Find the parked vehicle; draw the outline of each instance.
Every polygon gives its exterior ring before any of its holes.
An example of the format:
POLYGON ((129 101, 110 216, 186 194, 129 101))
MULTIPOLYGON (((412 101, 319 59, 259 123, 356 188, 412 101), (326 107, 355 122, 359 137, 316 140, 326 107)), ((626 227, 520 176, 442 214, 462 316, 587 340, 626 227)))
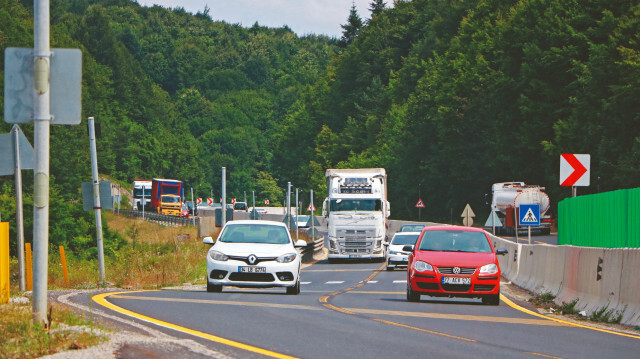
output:
MULTIPOLYGON (((491 209, 497 216, 496 225, 500 221, 501 226, 496 226, 496 234, 514 235, 516 226, 518 220, 516 208, 522 204, 536 204, 540 205, 540 226, 531 226, 532 231, 536 231, 546 235, 550 234, 552 226, 552 216, 546 213, 550 207, 550 200, 548 196, 545 192, 545 188, 537 185, 527 185, 523 182, 505 182, 492 184, 492 194, 491 209)), ((493 227, 490 222, 491 216, 486 223, 487 230, 493 227)))
POLYGON ((296 249, 306 246, 306 242, 302 240, 294 242, 285 224, 271 221, 251 220, 227 221, 214 244, 212 237, 205 237, 203 243, 212 245, 207 254, 207 292, 221 292, 225 285, 256 287, 286 287, 286 293, 296 295, 300 293, 300 280, 301 256, 296 249))
POLYGON ((396 268, 406 268, 408 263, 408 258, 409 252, 404 251, 403 249, 405 245, 414 245, 422 232, 396 232, 390 242, 384 244, 387 248, 385 256, 386 260, 386 270, 390 271, 396 268))
POLYGON ((133 185, 132 195, 133 201, 133 210, 142 210, 143 208, 147 210, 151 208, 152 181, 150 180, 134 180, 133 185))
POLYGON ((234 212, 235 211, 239 211, 248 212, 248 206, 246 202, 235 202, 233 205, 234 212))
POLYGON ((387 178, 385 168, 372 168, 370 169, 327 169, 326 174, 328 194, 323 204, 323 216, 328 217, 329 260, 344 258, 384 258, 383 242, 386 238, 387 220, 390 214, 390 205, 387 199, 387 178))
POLYGON ((406 224, 401 226, 398 232, 421 232, 422 230, 425 226, 424 224, 406 224))
POLYGON ((183 182, 178 180, 164 179, 153 179, 152 182, 151 203, 151 207, 156 210, 158 214, 181 216, 182 212, 182 206, 184 199, 184 189, 183 182))
POLYGON ((438 297, 457 297, 480 298, 484 304, 499 305, 500 283, 501 273, 497 256, 507 254, 507 249, 499 249, 495 251, 490 239, 483 229, 471 227, 453 226, 433 226, 424 229, 415 246, 407 245, 403 247, 403 251, 410 252, 408 264, 406 297, 408 301, 419 301, 421 295, 426 295, 438 297))

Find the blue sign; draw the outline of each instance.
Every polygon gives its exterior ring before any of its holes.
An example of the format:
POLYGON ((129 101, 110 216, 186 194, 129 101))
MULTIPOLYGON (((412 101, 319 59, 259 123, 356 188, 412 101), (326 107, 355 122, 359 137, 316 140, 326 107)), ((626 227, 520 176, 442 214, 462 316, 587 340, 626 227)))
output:
POLYGON ((519 217, 518 226, 540 226, 540 204, 521 204, 519 207, 519 217))

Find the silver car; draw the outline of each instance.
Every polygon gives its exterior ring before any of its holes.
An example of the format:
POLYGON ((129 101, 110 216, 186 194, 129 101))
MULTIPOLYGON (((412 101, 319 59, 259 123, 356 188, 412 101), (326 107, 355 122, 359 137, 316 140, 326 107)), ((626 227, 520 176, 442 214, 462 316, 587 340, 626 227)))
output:
POLYGON ((405 245, 414 245, 422 232, 396 232, 390 242, 384 244, 387 248, 385 257, 386 263, 386 270, 390 271, 400 267, 407 267, 409 253, 402 250, 405 245))

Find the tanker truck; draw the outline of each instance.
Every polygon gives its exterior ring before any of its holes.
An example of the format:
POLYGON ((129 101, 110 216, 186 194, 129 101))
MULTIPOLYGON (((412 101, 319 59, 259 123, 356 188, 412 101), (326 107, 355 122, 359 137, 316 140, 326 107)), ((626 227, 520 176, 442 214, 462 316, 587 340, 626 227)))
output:
POLYGON ((386 237, 387 219, 390 214, 390 205, 387 199, 387 176, 384 168, 372 168, 370 169, 327 169, 326 174, 328 195, 323 204, 323 215, 328 221, 328 241, 329 249, 328 258, 330 262, 336 259, 353 259, 357 258, 384 259, 384 250, 383 243, 386 237))
MULTIPOLYGON (((540 226, 531 226, 532 231, 536 231, 542 234, 550 234, 552 226, 552 217, 546 213, 550 207, 550 200, 548 196, 545 192, 545 188, 537 185, 527 185, 523 182, 504 182, 492 184, 492 194, 491 209, 496 215, 496 234, 514 235, 516 226, 518 220, 517 213, 517 208, 522 204, 538 204, 540 207, 540 226)), ((486 227, 493 227, 490 214, 486 227)), ((526 230, 526 227, 521 230, 526 230)))

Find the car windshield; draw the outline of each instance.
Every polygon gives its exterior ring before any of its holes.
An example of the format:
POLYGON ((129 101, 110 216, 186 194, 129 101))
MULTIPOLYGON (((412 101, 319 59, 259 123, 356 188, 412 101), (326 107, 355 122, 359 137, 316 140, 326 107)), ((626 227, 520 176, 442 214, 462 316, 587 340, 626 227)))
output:
POLYGON ((221 242, 236 243, 256 243, 279 244, 286 244, 290 242, 286 227, 263 224, 233 224, 227 226, 222 233, 219 239, 221 242))
POLYGON ((419 236, 418 232, 417 234, 395 235, 393 238, 391 244, 394 245, 415 245, 416 242, 419 236))
POLYGON ((382 211, 381 200, 367 199, 332 199, 330 202, 330 211, 382 211))
POLYGON ((491 247, 484 233, 479 232, 448 230, 437 230, 435 231, 425 231, 424 236, 420 244, 419 250, 432 251, 472 252, 489 253, 491 252, 491 247))
POLYGON ((400 232, 420 232, 425 226, 426 225, 417 224, 415 225, 403 225, 400 230, 400 232))

